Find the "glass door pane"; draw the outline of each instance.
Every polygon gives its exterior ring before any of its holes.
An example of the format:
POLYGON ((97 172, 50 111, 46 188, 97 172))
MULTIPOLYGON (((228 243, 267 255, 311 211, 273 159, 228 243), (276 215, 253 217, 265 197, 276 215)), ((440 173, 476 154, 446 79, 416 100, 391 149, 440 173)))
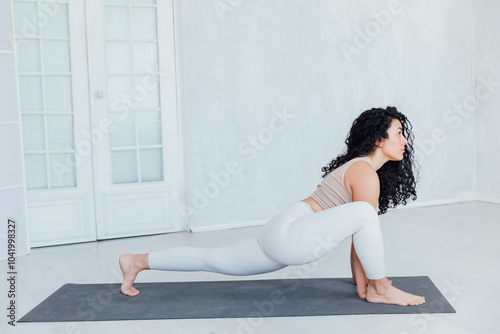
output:
POLYGON ((28 199, 28 214, 32 247, 128 236, 180 231, 181 225, 178 197, 180 184, 175 77, 174 35, 173 24, 173 5, 171 1, 137 0, 99 0, 79 1, 57 0, 13 0, 20 107, 22 118, 28 199))
POLYGON ((76 187, 75 155, 72 95, 72 72, 71 68, 68 11, 67 1, 50 2, 46 1, 21 1, 15 0, 14 8, 15 31, 21 107, 26 169, 27 190, 76 187))
POLYGON ((92 131, 90 113, 88 55, 86 36, 85 5, 83 1, 54 0, 13 0, 13 8, 21 120, 23 133, 27 195, 27 211, 29 224, 30 244, 34 247, 96 240, 95 207, 93 187, 92 153, 93 143, 99 136, 92 131))
POLYGON ((163 181, 162 142, 158 73, 158 43, 156 19, 156 6, 155 1, 115 1, 109 0, 104 3, 104 25, 107 92, 108 90, 108 117, 116 128, 110 135, 110 143, 113 184, 163 181))

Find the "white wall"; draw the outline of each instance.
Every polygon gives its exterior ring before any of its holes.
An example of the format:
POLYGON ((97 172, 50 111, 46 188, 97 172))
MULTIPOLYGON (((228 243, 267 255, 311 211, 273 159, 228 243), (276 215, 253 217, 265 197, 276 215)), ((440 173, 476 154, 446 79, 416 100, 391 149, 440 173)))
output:
POLYGON ((15 61, 12 33, 11 6, 10 1, 0 1, 0 104, 1 108, 0 115, 0 230, 0 259, 7 259, 7 226, 8 218, 13 218, 17 220, 16 251, 17 255, 29 252, 29 244, 27 231, 25 189, 20 120, 18 114, 16 84, 15 61))
POLYGON ((185 204, 199 211, 190 213, 190 223, 194 230, 214 225, 269 218, 287 205, 309 196, 321 180, 321 168, 344 149, 344 140, 354 118, 367 108, 395 105, 413 121, 417 138, 418 157, 421 165, 417 204, 474 199, 474 117, 466 111, 461 115, 452 107, 462 104, 474 91, 474 53, 472 0, 444 1, 419 0, 309 1, 297 0, 213 1, 191 0, 176 2, 178 60, 182 109, 184 120, 187 182, 185 204), (286 110, 294 116, 282 130, 268 131, 276 111, 286 110), (212 175, 223 172, 228 166, 238 174, 221 180, 218 186, 212 175), (262 137, 259 144, 262 151, 251 149, 249 137, 257 137, 260 133, 262 137), (372 29, 372 37, 360 35, 367 29, 372 29), (356 49, 354 54, 344 51, 356 49), (205 190, 204 202, 200 194, 205 190))
MULTIPOLYGON (((321 179, 321 168, 344 149, 343 142, 352 121, 363 110, 376 106, 395 105, 410 118, 416 130, 418 157, 421 165, 417 204, 474 199, 476 189, 481 195, 498 198, 500 182, 494 166, 498 164, 496 140, 499 135, 490 124, 498 124, 498 93, 478 105, 476 116, 467 110, 481 80, 475 78, 500 75, 496 59, 498 55, 498 4, 494 1, 475 2, 473 15, 473 0, 441 1, 421 0, 381 1, 274 0, 234 1, 175 0, 180 111, 183 121, 186 163, 183 171, 186 178, 185 205, 191 207, 189 219, 193 229, 269 218, 287 205, 309 196, 321 179), (258 150, 252 147, 251 140, 260 136, 258 150), (282 122, 276 115, 288 114, 294 117, 282 122), (374 29, 370 37, 359 32, 374 29), (214 175, 227 175, 218 181, 214 175)), ((3 107, 0 116, 2 161, 9 160, 12 164, 2 166, 0 191, 1 219, 9 215, 18 217, 21 225, 19 236, 24 251, 28 251, 23 177, 15 87, 10 1, 1 1, 0 7, 0 98, 3 107)), ((0 241, 5 241, 5 226, 1 224, 0 241)))
MULTIPOLYGON (((483 99, 478 99, 478 106, 476 112, 476 176, 478 199, 500 203, 500 150, 499 146, 500 138, 500 132, 498 128, 500 124, 500 37, 498 33, 500 29, 500 2, 491 0, 474 2, 475 24, 476 58, 476 72, 492 81, 490 96, 485 94, 483 99)), ((482 85, 479 81, 475 85, 482 85)))

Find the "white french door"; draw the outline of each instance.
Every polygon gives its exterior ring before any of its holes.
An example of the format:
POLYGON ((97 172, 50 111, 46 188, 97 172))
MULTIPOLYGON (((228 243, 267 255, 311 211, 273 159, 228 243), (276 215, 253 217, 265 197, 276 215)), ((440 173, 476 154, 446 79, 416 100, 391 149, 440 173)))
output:
POLYGON ((87 1, 88 25, 88 34, 89 64, 92 119, 94 129, 101 129, 104 124, 110 124, 109 133, 99 145, 94 145, 95 188, 98 238, 104 238, 179 230, 178 202, 178 153, 173 38, 172 5, 169 1, 141 0, 113 0, 97 1, 87 1))
POLYGON ((20 103, 22 117, 28 199, 28 220, 32 247, 176 231, 181 229, 181 217, 178 203, 179 185, 179 155, 178 148, 172 3, 168 1, 142 0, 92 0, 85 1, 14 0, 14 12, 20 103))

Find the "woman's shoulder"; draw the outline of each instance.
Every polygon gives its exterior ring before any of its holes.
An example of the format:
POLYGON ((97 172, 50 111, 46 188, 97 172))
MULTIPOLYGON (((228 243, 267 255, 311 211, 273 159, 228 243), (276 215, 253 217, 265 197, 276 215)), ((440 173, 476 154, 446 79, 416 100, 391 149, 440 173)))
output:
POLYGON ((370 167, 374 170, 373 166, 369 157, 367 156, 359 156, 361 157, 356 157, 349 160, 345 162, 341 165, 332 170, 327 176, 334 177, 343 180, 346 172, 352 165, 359 166, 365 166, 370 167))
POLYGON ((348 162, 349 164, 345 170, 344 175, 348 173, 353 174, 357 176, 376 177, 378 178, 378 174, 374 168, 370 158, 368 157, 359 157, 354 159, 353 159, 348 162))
POLYGON ((341 166, 338 168, 342 168, 344 170, 344 174, 347 170, 349 170, 351 166, 355 167, 355 169, 362 168, 362 170, 366 169, 368 171, 372 170, 375 171, 373 164, 368 156, 361 156, 352 159, 346 162, 341 166))
POLYGON ((371 188, 375 188, 379 187, 379 178, 377 173, 370 162, 365 159, 358 159, 350 164, 344 173, 343 182, 344 180, 344 185, 350 194, 352 194, 352 189, 356 184, 364 187, 371 188))

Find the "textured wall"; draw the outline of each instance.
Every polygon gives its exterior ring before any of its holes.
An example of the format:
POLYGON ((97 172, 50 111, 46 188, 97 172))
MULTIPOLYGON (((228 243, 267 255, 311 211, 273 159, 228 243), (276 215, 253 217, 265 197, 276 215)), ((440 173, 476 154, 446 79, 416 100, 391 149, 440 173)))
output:
POLYGON ((472 0, 450 1, 411 0, 403 1, 306 1, 302 0, 264 1, 221 0, 217 1, 188 0, 176 2, 176 25, 181 99, 183 107, 187 186, 185 190, 185 204, 191 208, 190 225, 196 227, 267 218, 294 202, 309 196, 321 179, 321 168, 344 149, 344 141, 351 123, 360 112, 375 106, 396 105, 413 123, 417 140, 418 157, 421 164, 418 202, 472 197, 474 192, 474 116, 463 108, 459 108, 474 91, 474 53, 472 0))
POLYGON ((484 84, 484 80, 476 82, 476 90, 482 89, 477 99, 476 122, 476 190, 480 199, 492 200, 500 203, 500 149, 498 144, 500 140, 500 133, 498 129, 500 122, 500 37, 498 33, 500 29, 500 2, 491 0, 474 2, 475 21, 476 61, 475 73, 485 78, 489 84, 484 84))

